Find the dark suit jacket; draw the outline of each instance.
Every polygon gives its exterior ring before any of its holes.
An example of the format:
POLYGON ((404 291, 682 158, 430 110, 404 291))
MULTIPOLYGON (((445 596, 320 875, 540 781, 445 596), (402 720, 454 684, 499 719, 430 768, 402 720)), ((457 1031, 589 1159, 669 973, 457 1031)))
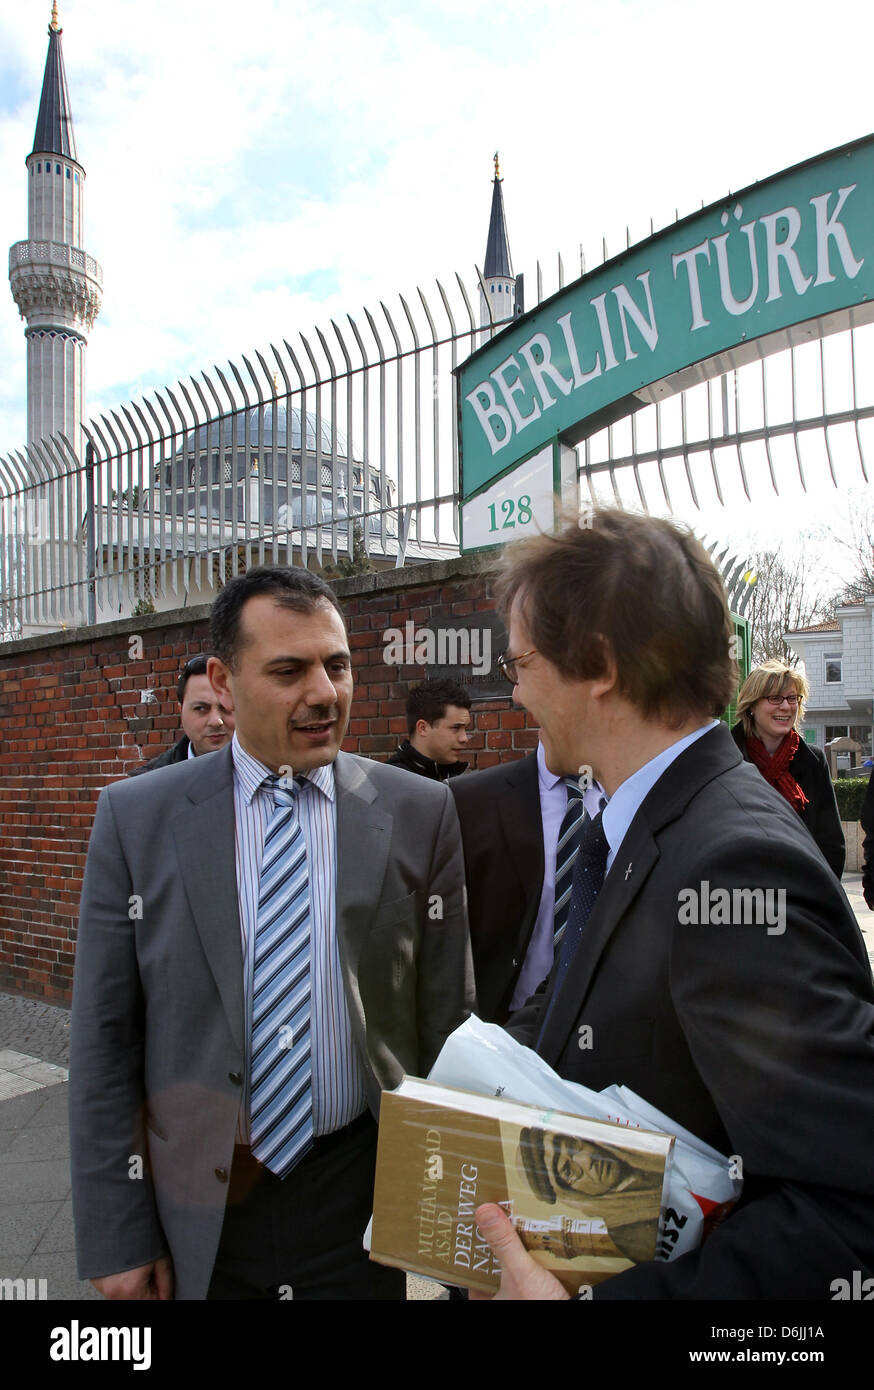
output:
POLYGON ((860 932, 842 889, 788 804, 739 753, 722 724, 686 749, 651 788, 620 846, 538 1043, 541 1024, 552 998, 555 974, 507 1025, 513 1034, 536 1049, 562 1075, 596 1089, 622 1082, 725 1154, 742 1158, 745 1187, 742 1201, 702 1247, 670 1263, 647 1262, 596 1287, 595 1298, 829 1299, 831 1280, 874 1268, 874 989, 860 932), (683 890, 760 888, 785 893, 785 932, 759 925, 681 925, 678 908, 683 890), (579 1028, 591 1026, 591 1047, 581 1048, 579 1028))
MULTIPOLYGON (((788 769, 808 799, 808 803, 800 814, 800 818, 838 878, 842 876, 846 854, 846 850, 834 788, 824 754, 819 749, 801 740, 788 769)), ((744 758, 748 760, 743 724, 739 722, 732 729, 732 735, 744 758)))
POLYGON ((189 738, 183 734, 177 742, 168 749, 135 769, 130 775, 135 777, 162 767, 188 761, 189 738))
MULTIPOLYGON (((230 747, 156 772, 133 787, 131 778, 107 786, 99 797, 83 884, 75 972, 70 1068, 71 1163, 80 1278, 93 1278, 145 1265, 168 1251, 174 1259, 177 1299, 205 1298, 222 1227, 245 1065, 243 969, 236 874, 232 751, 230 747), (147 1158, 145 1174, 134 1181, 129 1175, 130 1155, 147 1158)), ((337 837, 336 933, 352 1034, 363 1065, 371 1109, 377 1113, 381 1089, 397 1086, 405 1071, 425 1075, 446 1036, 467 1017, 473 998, 460 840, 454 806, 444 787, 342 752, 335 762, 337 837)))
POLYGON ((504 1022, 536 919, 544 875, 544 851, 536 751, 521 759, 450 781, 461 825, 468 893, 468 908, 479 1014, 486 1021, 504 1022))

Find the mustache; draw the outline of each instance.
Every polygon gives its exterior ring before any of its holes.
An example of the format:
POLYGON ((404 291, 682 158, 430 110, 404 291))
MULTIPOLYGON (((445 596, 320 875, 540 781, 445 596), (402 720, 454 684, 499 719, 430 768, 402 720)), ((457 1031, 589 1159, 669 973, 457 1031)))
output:
POLYGON ((316 723, 339 721, 340 715, 339 707, 335 705, 315 707, 307 712, 305 716, 290 721, 289 728, 297 728, 316 723))

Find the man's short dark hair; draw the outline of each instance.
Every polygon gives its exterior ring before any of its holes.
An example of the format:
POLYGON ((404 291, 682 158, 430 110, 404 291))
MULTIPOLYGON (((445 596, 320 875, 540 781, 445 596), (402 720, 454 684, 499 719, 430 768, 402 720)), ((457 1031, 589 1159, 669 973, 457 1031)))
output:
POLYGON ((201 654, 191 658, 186 662, 179 675, 177 685, 177 695, 179 703, 183 703, 185 691, 188 681, 191 676, 207 674, 207 663, 210 658, 211 653, 201 654))
POLYGON ((554 534, 535 536, 510 545, 499 563, 496 587, 497 606, 507 615, 517 599, 533 646, 567 678, 594 680, 606 674, 611 657, 616 666, 619 692, 646 718, 659 718, 669 727, 680 727, 688 718, 706 713, 719 718, 736 690, 737 670, 732 654, 733 629, 721 577, 704 549, 691 532, 670 521, 606 508, 596 510, 585 526, 572 522, 554 534))
POLYGON ((452 705, 468 710, 471 706, 471 697, 463 686, 447 678, 437 678, 424 681, 411 689, 407 699, 406 710, 408 733, 411 738, 415 731, 418 720, 423 719, 431 725, 445 716, 447 706, 452 705))
POLYGON ((334 608, 343 622, 343 614, 334 591, 326 581, 308 570, 298 567, 254 567, 229 581, 214 599, 210 617, 211 637, 214 654, 232 671, 236 671, 243 642, 240 627, 240 615, 245 603, 254 596, 265 594, 274 597, 277 604, 297 612, 309 614, 326 602, 334 608))

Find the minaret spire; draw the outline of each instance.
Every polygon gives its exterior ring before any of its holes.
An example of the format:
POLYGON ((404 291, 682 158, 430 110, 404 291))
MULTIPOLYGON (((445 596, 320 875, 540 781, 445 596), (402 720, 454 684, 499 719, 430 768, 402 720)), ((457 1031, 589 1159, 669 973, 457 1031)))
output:
POLYGON ((78 160, 61 40, 62 30, 55 0, 48 29, 49 43, 32 151, 25 160, 28 173, 28 238, 10 249, 10 279, 12 294, 26 323, 28 378, 28 443, 63 432, 77 453, 81 453, 81 426, 84 413, 84 354, 88 335, 101 305, 103 276, 99 264, 84 251, 84 169, 78 160))
POLYGON ((505 215, 498 152, 494 153, 494 174, 491 210, 483 272, 486 292, 481 291, 481 323, 483 327, 514 317, 516 281, 513 273, 505 215))

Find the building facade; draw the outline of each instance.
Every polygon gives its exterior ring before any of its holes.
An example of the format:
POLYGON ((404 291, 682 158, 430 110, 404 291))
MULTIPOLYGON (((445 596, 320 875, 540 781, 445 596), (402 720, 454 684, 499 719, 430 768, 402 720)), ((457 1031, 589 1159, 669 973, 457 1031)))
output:
POLYGON ((872 757, 872 730, 874 726, 874 593, 861 602, 839 607, 834 620, 788 632, 785 639, 801 659, 810 688, 804 727, 804 738, 822 748, 835 737, 850 737, 861 744, 863 758, 872 757))

